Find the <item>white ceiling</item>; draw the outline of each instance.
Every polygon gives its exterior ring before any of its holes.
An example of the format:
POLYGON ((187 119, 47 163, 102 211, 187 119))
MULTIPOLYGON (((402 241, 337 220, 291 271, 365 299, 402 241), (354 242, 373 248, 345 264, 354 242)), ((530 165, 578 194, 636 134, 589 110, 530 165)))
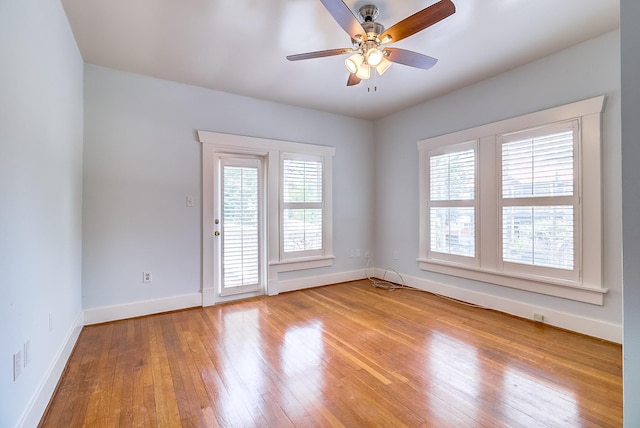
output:
MULTIPOLYGON (((285 57, 291 54, 351 46, 349 38, 318 0, 61 0, 85 62, 116 69, 242 95, 367 119, 375 119, 494 75, 615 29, 619 27, 619 0, 453 0, 458 12, 443 21, 392 46, 416 51, 440 59, 434 68, 427 71, 395 64, 384 74, 353 87, 346 87, 348 73, 344 65, 345 55, 290 62, 285 57)), ((432 4, 436 0, 344 0, 355 13, 362 4, 373 3, 380 8, 379 22, 388 28, 398 21, 432 4)))

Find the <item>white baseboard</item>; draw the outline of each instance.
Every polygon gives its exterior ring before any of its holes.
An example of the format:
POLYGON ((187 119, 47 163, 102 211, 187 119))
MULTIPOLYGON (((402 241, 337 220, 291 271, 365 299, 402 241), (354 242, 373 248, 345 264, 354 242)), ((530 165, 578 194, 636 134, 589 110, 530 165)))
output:
MULTIPOLYGON (((544 314, 545 323, 554 326, 616 343, 622 343, 623 331, 622 326, 616 324, 537 306, 475 291, 407 275, 401 275, 407 285, 422 290, 492 309, 523 318, 531 319, 534 313, 544 314)), ((402 283, 394 272, 387 272, 386 279, 392 282, 402 283)), ((373 269, 374 276, 381 278, 386 272, 382 269, 373 269)))
POLYGON ((79 312, 67 334, 63 343, 59 350, 55 356, 52 363, 43 377, 35 393, 29 403, 23 416, 16 427, 36 427, 42 418, 51 399, 69 358, 73 350, 78 339, 83 326, 83 313, 79 312))
POLYGON ((84 310, 84 325, 88 325, 131 318, 141 316, 183 309, 202 306, 202 293, 191 294, 160 299, 136 302, 119 305, 87 309, 84 310))
POLYGON ((206 307, 207 306, 211 306, 215 304, 216 303, 215 294, 215 289, 211 287, 212 288, 203 288, 202 293, 202 306, 206 307))
MULTIPOLYGON (((543 313, 547 324, 617 343, 622 343, 623 331, 620 325, 551 309, 446 284, 406 275, 402 275, 406 284, 417 289, 442 295, 530 320, 534 313, 543 313)), ((193 293, 193 294, 105 307, 84 310, 84 325, 89 325, 181 309, 203 306, 203 293, 193 293)), ((292 279, 282 280, 271 279, 269 283, 268 295, 276 295, 280 293, 327 285, 366 278, 364 270, 358 270, 292 279)), ((387 271, 386 280, 396 282, 402 282, 393 271, 387 271)), ((380 279, 385 273, 384 269, 374 268, 368 271, 380 279)))
POLYGON ((279 280, 271 279, 269 282, 268 291, 268 295, 273 296, 280 293, 327 285, 356 280, 366 278, 363 268, 358 270, 343 272, 328 274, 320 276, 315 276, 284 280, 279 280))

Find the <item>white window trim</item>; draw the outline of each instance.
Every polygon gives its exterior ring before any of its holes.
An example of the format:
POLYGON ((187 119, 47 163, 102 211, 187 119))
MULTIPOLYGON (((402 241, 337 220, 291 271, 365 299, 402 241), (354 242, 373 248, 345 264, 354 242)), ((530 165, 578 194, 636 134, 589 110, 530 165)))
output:
POLYGON ((214 213, 213 206, 214 164, 213 160, 216 155, 222 153, 242 154, 263 157, 265 162, 267 225, 267 288, 269 282, 278 279, 278 273, 332 266, 335 258, 333 251, 333 225, 332 184, 333 170, 332 165, 336 147, 325 146, 204 131, 198 131, 198 138, 202 145, 203 192, 202 197, 203 209, 203 237, 202 246, 203 268, 202 278, 203 284, 203 306, 214 304, 214 274, 213 263, 204 262, 214 260, 213 223, 214 213), (314 156, 323 158, 323 194, 324 198, 323 225, 323 254, 319 256, 281 259, 280 254, 280 192, 282 156, 286 153, 314 156))
POLYGON ((601 116, 604 106, 605 97, 601 96, 444 135, 422 140, 417 143, 420 159, 420 244, 418 261, 421 269, 475 280, 599 305, 604 305, 604 294, 608 292, 603 283, 603 221, 602 217, 601 170, 601 116), (500 270, 498 227, 498 205, 499 189, 497 141, 498 136, 575 119, 580 120, 581 148, 580 155, 581 171, 588 171, 579 177, 581 189, 597 189, 582 193, 582 235, 581 239, 582 267, 580 278, 568 280, 550 278, 538 275, 520 274, 500 270), (478 266, 436 260, 428 258, 428 200, 429 194, 426 165, 427 152, 436 148, 474 140, 478 141, 477 163, 483 169, 477 183, 478 189, 476 197, 480 205, 476 227, 477 238, 480 243, 476 248, 480 258, 478 266))

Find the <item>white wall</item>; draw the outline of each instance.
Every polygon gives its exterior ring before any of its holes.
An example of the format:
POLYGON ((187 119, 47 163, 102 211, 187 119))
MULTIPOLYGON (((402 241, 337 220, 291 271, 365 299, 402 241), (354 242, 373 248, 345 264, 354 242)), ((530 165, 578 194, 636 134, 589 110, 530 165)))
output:
POLYGON ((94 66, 88 64, 85 69, 84 225, 83 268, 83 307, 92 313, 101 308, 199 293, 201 289, 201 148, 195 131, 201 130, 335 146, 334 173, 334 248, 336 259, 333 267, 304 272, 287 273, 283 278, 323 275, 358 270, 362 265, 362 258, 349 258, 350 249, 361 249, 361 254, 371 247, 373 192, 373 123, 365 121, 213 91, 94 66), (153 282, 147 285, 142 282, 142 270, 152 270, 153 282), (194 208, 185 207, 185 196, 194 197, 194 208))
POLYGON ((375 265, 380 268, 393 267, 401 273, 412 277, 457 287, 470 297, 476 292, 481 294, 483 304, 501 302, 497 307, 502 310, 510 304, 518 315, 532 316, 531 307, 542 308, 561 325, 571 328, 567 320, 580 324, 594 322, 596 329, 611 330, 608 338, 620 340, 622 319, 621 254, 620 98, 620 52, 619 32, 615 31, 566 50, 404 111, 399 112, 376 122, 376 226, 375 265), (584 99, 603 94, 607 96, 603 125, 604 133, 604 232, 605 246, 604 274, 605 286, 610 288, 603 307, 513 289, 425 272, 418 269, 418 163, 416 141, 584 99), (399 254, 399 260, 392 259, 395 249, 399 254))
POLYGON ((81 207, 82 203, 83 63, 60 2, 41 0, 0 1, 0 294, 0 427, 11 427, 19 425, 35 426, 43 412, 79 331, 81 323, 81 207), (31 344, 31 361, 17 380, 13 382, 12 355, 22 348, 27 339, 31 344), (53 331, 49 332, 49 312, 53 317, 53 331))
POLYGON ((639 187, 640 181, 640 50, 640 29, 637 24, 640 20, 640 4, 635 0, 621 0, 622 98, 622 155, 623 235, 624 319, 624 339, 623 343, 624 363, 624 426, 630 428, 640 426, 640 328, 640 262, 640 191, 639 187))

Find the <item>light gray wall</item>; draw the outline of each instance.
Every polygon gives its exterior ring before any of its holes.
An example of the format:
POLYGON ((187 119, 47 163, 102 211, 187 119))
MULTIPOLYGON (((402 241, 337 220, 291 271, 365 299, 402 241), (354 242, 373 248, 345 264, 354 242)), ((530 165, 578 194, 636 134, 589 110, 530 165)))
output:
POLYGON ((399 112, 376 122, 376 221, 375 266, 382 268, 392 267, 402 273, 555 310, 621 325, 622 294, 620 265, 621 261, 621 230, 620 121, 619 32, 615 31, 500 75, 407 110, 399 112), (604 116, 604 184, 605 286, 610 288, 603 307, 468 280, 429 273, 419 270, 417 261, 419 244, 418 227, 418 163, 416 141, 604 94, 608 96, 604 116), (392 259, 395 249, 399 254, 399 260, 392 259))
POLYGON ((60 2, 43 0, 0 1, 0 294, 0 427, 11 427, 20 423, 40 389, 81 312, 81 229, 83 100, 82 95, 83 63, 60 2), (25 340, 31 341, 31 361, 15 383, 12 378, 12 354, 23 348, 25 340), (49 313, 53 314, 53 331, 49 332, 49 313))
POLYGON ((622 177, 623 252, 624 304, 624 338, 623 342, 624 366, 624 425, 629 428, 640 426, 640 264, 640 102, 640 29, 637 25, 640 21, 640 4, 635 0, 621 0, 622 112, 622 177))
POLYGON ((286 277, 324 274, 359 269, 363 259, 349 258, 349 249, 361 248, 361 254, 371 247, 373 193, 373 127, 371 122, 258 100, 88 65, 85 69, 85 97, 83 305, 87 309, 195 293, 201 290, 201 144, 197 141, 196 130, 202 130, 333 146, 337 148, 334 163, 334 248, 336 259, 333 267, 306 272, 291 273, 286 277), (153 283, 142 284, 142 270, 153 271, 153 283), (185 207, 185 196, 194 197, 194 208, 185 207))

